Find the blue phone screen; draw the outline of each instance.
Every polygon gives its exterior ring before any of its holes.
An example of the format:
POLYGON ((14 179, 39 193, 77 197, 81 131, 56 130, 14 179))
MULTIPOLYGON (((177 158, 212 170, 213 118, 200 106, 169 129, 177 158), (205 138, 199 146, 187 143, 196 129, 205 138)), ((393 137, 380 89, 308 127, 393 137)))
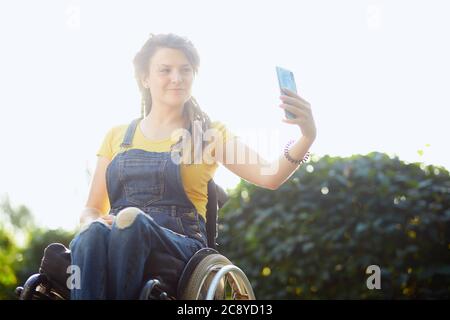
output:
POLYGON ((280 89, 282 88, 286 88, 297 93, 297 90, 295 81, 294 76, 292 72, 286 69, 280 67, 276 67, 278 78, 280 89))
MULTIPOLYGON (((277 74, 280 90, 281 93, 284 94, 281 89, 286 88, 291 91, 297 93, 297 90, 295 81, 293 73, 291 71, 277 66, 276 68, 277 74)), ((292 119, 296 118, 296 116, 290 112, 286 110, 285 111, 286 116, 288 119, 292 119)))

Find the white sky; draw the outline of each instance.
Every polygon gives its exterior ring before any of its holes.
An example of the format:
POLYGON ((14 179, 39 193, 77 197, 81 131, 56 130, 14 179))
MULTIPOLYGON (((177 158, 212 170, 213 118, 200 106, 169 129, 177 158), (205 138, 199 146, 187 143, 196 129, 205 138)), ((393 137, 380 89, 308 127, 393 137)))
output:
MULTIPOLYGON (((319 135, 311 150, 314 154, 347 156, 377 151, 396 154, 405 161, 420 161, 450 167, 448 144, 450 54, 449 49, 450 5, 448 1, 375 0, 333 1, 230 1, 30 1, 0 2, 0 132, 1 138, 0 195, 8 194, 14 205, 24 204, 30 208, 41 224, 50 227, 74 228, 87 197, 88 183, 86 168, 94 169, 96 159, 95 154, 107 130, 114 125, 126 123, 140 114, 140 99, 133 75, 132 59, 150 33, 173 32, 187 37, 193 41, 201 56, 200 72, 192 93, 212 119, 223 121, 233 132, 244 134, 251 129, 279 138, 276 148, 261 152, 269 159, 277 158, 287 140, 299 137, 299 129, 281 122, 275 66, 279 65, 292 70, 295 74, 300 95, 311 103, 319 135), (417 153, 420 148, 426 152, 421 158, 417 153)), ((240 180, 221 166, 215 180, 224 187, 232 187, 240 180)))

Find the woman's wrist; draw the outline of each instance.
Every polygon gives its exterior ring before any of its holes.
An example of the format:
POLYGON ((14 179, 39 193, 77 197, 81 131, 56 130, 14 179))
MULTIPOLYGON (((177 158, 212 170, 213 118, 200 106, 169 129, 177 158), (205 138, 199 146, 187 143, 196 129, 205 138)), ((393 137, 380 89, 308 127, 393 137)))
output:
POLYGON ((316 138, 316 135, 310 136, 302 135, 300 139, 301 140, 302 140, 306 143, 310 145, 312 145, 316 138))
POLYGON ((284 157, 290 162, 296 165, 300 165, 304 163, 308 160, 310 156, 310 152, 308 151, 306 151, 306 152, 302 159, 297 159, 292 157, 289 152, 290 150, 292 145, 294 144, 294 140, 290 140, 285 146, 284 151, 284 157))

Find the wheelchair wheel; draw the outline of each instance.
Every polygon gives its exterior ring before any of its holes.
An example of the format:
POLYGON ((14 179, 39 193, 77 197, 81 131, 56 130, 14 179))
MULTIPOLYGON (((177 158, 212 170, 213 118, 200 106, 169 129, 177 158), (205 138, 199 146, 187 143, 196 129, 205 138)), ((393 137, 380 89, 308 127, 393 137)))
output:
POLYGON ((185 290, 182 294, 181 299, 186 300, 210 300, 214 299, 219 300, 229 299, 238 300, 254 300, 255 298, 252 288, 249 281, 241 269, 234 265, 225 257, 219 254, 210 254, 203 258, 193 271, 188 282, 185 290))

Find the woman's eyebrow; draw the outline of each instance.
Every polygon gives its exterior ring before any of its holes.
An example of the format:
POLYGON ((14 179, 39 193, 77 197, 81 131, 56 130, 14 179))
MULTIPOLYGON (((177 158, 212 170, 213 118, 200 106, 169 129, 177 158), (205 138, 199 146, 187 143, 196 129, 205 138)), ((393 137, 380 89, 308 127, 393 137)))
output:
MULTIPOLYGON (((171 67, 171 65, 163 64, 158 65, 160 66, 171 67)), ((181 65, 181 67, 187 66, 191 66, 188 64, 185 64, 181 65)))

